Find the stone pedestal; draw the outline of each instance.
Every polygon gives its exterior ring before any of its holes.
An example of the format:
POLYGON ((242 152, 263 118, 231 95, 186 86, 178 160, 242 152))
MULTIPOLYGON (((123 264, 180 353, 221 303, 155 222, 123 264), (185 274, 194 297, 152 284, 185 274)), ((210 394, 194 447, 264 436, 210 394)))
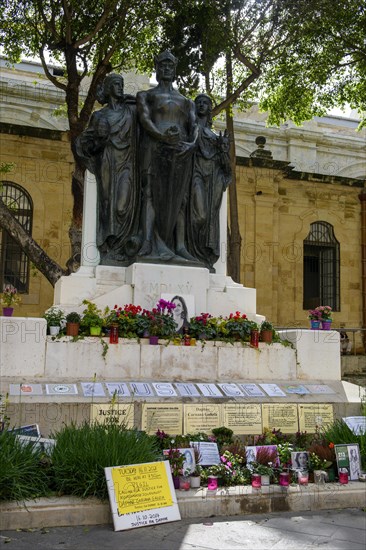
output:
POLYGON ((163 294, 190 295, 194 297, 195 313, 208 312, 214 316, 225 315, 238 310, 246 314, 253 320, 261 321, 263 316, 256 315, 256 290, 236 283, 228 276, 221 274, 210 274, 206 268, 202 268, 143 263, 135 263, 128 267, 96 266, 98 267, 82 266, 78 272, 67 277, 63 277, 56 283, 54 303, 68 309, 80 309, 83 299, 87 299, 97 303, 101 307, 109 306, 111 309, 116 304, 123 306, 128 303, 133 303, 147 309, 152 309, 163 294))

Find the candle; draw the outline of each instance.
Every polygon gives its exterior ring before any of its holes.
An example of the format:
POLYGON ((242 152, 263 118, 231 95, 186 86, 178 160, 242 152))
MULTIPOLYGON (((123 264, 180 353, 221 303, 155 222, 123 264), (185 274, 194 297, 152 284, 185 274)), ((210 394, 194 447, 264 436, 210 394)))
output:
POLYGON ((253 474, 251 483, 252 487, 257 489, 260 488, 261 488, 261 475, 257 474, 253 474))
POLYGON ((341 468, 339 471, 339 482, 342 484, 348 484, 348 472, 346 468, 341 468))
POLYGON ((279 481, 279 485, 282 486, 289 486, 289 480, 290 476, 288 472, 283 472, 281 473, 280 474, 279 481))
POLYGON ((299 471, 298 474, 298 481, 299 485, 307 485, 308 483, 308 472, 306 471, 299 471))
POLYGON ((209 476, 208 479, 208 490, 216 490, 218 487, 218 481, 217 477, 213 476, 209 476))

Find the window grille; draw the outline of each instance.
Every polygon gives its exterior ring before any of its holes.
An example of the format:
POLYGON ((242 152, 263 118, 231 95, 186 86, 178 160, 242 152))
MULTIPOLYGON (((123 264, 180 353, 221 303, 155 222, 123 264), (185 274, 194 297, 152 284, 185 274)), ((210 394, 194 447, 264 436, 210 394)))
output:
MULTIPOLYGON (((19 246, 6 230, 0 227, 0 292, 5 285, 11 285, 17 289, 19 293, 28 293, 29 289, 29 259, 19 246)), ((2 182, 2 187, 0 190, 0 195, 4 203, 11 211, 17 220, 27 233, 31 235, 32 231, 33 211, 33 204, 30 195, 20 186, 11 182, 2 182)))
POLYGON ((303 292, 303 309, 312 309, 319 305, 330 305, 334 311, 340 311, 340 269, 339 265, 340 247, 339 243, 335 237, 333 226, 326 222, 318 221, 311 224, 310 232, 304 241, 303 292))

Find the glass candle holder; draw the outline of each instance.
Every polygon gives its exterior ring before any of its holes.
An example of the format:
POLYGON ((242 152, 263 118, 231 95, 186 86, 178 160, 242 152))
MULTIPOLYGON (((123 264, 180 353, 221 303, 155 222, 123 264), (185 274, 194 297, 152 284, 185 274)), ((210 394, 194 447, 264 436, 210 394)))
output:
POLYGON ((179 486, 180 490, 187 491, 189 490, 191 485, 190 480, 191 479, 187 476, 180 476, 179 481, 179 486))
POLYGON ((299 485, 308 485, 309 478, 309 474, 308 471, 299 471, 298 474, 298 481, 299 485))
POLYGON ((118 325, 111 325, 110 329, 109 342, 111 344, 117 344, 118 342, 118 325))
POLYGON ((339 471, 339 482, 342 484, 348 484, 349 477, 348 474, 348 470, 345 468, 341 468, 339 471))
POLYGON ((279 478, 279 485, 282 486, 289 486, 290 480, 290 476, 289 472, 281 472, 279 478))
POLYGON ((216 476, 208 476, 208 490, 216 490, 218 487, 218 480, 216 476))
POLYGON ((256 347, 258 348, 259 342, 259 331, 257 330, 251 330, 250 337, 250 342, 251 346, 256 347))
POLYGON ((261 488, 261 475, 259 474, 252 474, 252 478, 251 483, 252 487, 257 489, 260 488, 261 488))

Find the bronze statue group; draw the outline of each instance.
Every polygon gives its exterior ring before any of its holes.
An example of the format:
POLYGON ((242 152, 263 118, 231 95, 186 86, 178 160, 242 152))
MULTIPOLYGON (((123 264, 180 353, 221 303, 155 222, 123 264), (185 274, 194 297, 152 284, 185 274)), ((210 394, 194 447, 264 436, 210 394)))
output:
POLYGON ((95 175, 98 195, 97 206, 97 242, 102 264, 126 266, 136 261, 207 267, 211 272, 220 255, 220 238, 219 215, 223 194, 231 180, 228 134, 215 134, 212 128, 212 100, 205 94, 198 95, 194 102, 180 94, 173 86, 177 60, 168 50, 155 58, 157 86, 137 93, 136 98, 124 94, 124 83, 122 75, 111 73, 105 79, 97 100, 105 107, 93 113, 88 127, 77 139, 77 152, 87 169, 95 175))

